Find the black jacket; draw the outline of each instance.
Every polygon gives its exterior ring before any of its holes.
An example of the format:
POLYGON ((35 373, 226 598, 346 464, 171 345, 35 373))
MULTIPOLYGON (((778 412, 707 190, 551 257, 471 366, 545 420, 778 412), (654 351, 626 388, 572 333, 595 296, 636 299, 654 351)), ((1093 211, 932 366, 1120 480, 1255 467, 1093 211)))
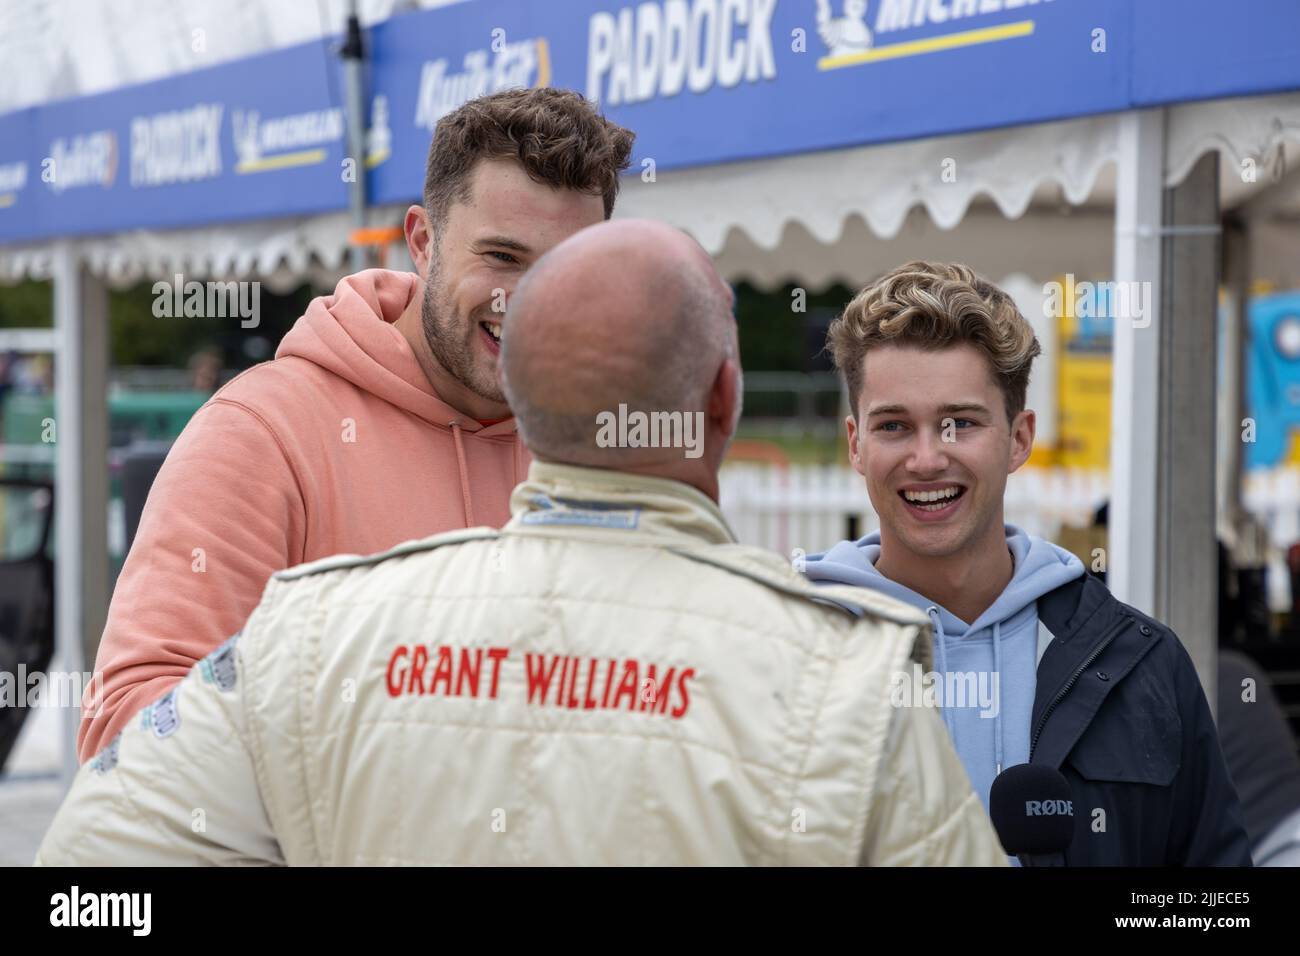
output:
POLYGON ((1049 765, 1062 771, 1072 790, 1075 832, 1064 859, 1065 865, 1158 866, 1250 865, 1249 845, 1237 796, 1229 779, 1208 704, 1189 656, 1172 630, 1115 599, 1103 583, 1088 573, 1038 599, 1038 619, 1054 635, 1038 666, 1031 730, 1031 763, 1049 765))

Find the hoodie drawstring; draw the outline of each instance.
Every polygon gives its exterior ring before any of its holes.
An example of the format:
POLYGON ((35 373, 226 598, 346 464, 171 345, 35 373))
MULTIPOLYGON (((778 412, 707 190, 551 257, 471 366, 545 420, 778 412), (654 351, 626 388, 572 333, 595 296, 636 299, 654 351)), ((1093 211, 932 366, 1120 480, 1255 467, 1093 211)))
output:
MULTIPOLYGON (((1004 748, 1002 710, 1000 695, 1001 658, 1000 651, 1000 622, 994 622, 993 630, 994 679, 997 683, 998 699, 996 703, 995 726, 995 775, 1001 774, 1003 768, 1004 748)), ((936 650, 940 675, 940 680, 947 682, 948 669, 946 662, 946 637, 942 624, 939 608, 934 604, 925 610, 934 627, 936 650)), ((942 715, 955 750, 957 745, 955 723, 950 713, 950 701, 946 701, 941 707, 942 715)))
MULTIPOLYGON (((940 680, 945 681, 947 674, 945 636, 938 607, 932 604, 926 612, 930 618, 935 630, 935 641, 938 658, 940 680)), ((955 750, 956 742, 955 724, 950 713, 949 703, 945 700, 941 707, 941 714, 949 732, 955 750)), ((943 683, 940 688, 942 697, 943 683)))
POLYGON ((995 775, 1000 775, 1003 767, 1003 725, 1002 710, 1000 698, 1000 678, 1001 670, 1000 647, 1000 622, 994 622, 993 634, 994 681, 996 681, 998 699, 996 703, 997 709, 995 717, 995 775))
POLYGON ((475 527, 466 462, 459 421, 453 421, 449 424, 452 430, 457 457, 461 484, 463 506, 465 518, 465 528, 475 527))

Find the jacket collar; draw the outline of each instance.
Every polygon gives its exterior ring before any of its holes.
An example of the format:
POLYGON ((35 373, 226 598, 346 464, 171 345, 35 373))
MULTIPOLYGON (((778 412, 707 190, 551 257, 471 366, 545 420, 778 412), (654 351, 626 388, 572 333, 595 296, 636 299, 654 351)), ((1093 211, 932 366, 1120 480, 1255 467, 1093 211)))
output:
POLYGON ((611 531, 629 534, 634 540, 656 545, 734 544, 736 539, 716 503, 695 488, 674 480, 609 470, 533 460, 526 480, 515 488, 510 501, 512 517, 503 530, 508 532, 608 539, 611 531))
POLYGON ((1031 722, 1031 762, 1060 766, 1108 696, 1155 644, 1156 636, 1151 627, 1138 624, 1131 609, 1119 602, 1099 579, 1087 574, 1039 598, 1038 619, 1054 636, 1039 661, 1031 722), (1105 673, 1107 678, 1093 680, 1080 670, 1087 663, 1089 674, 1105 673))
POLYGON ((1050 631, 1056 640, 1071 641, 1088 622, 1106 605, 1112 603, 1110 593, 1101 582, 1085 571, 1084 575, 1057 588, 1038 599, 1038 618, 1050 631))

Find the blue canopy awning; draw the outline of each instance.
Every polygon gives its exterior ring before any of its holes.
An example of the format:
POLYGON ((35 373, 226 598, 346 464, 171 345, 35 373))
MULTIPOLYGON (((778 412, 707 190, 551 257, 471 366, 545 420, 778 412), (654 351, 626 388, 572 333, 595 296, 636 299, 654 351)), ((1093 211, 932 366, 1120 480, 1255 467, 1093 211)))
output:
POLYGON ((368 175, 368 196, 377 204, 418 200, 431 130, 439 117, 474 95, 510 86, 553 85, 578 89, 638 134, 632 174, 1021 125, 1186 101, 1300 89, 1300 5, 1293 0, 862 0, 571 0, 563 4, 484 0, 393 17, 368 31, 370 138, 363 164, 346 158, 341 74, 329 40, 319 40, 153 82, 0 115, 0 245, 61 237, 308 215, 346 209, 348 175, 368 175))

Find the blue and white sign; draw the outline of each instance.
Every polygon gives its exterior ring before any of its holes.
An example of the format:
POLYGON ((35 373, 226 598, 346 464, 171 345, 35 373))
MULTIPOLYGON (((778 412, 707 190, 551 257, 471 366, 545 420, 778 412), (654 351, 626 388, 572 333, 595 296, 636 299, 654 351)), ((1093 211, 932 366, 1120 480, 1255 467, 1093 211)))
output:
POLYGON ((1007 126, 1191 100, 1300 89, 1300 2, 1293 0, 565 0, 481 0, 392 18, 367 34, 369 131, 365 158, 347 157, 341 74, 332 39, 310 43, 152 83, 0 116, 0 242, 296 215, 346 208, 349 175, 366 175, 372 202, 418 201, 431 132, 438 119, 471 97, 507 87, 552 85, 580 90, 637 135, 633 172, 648 158, 660 170, 1007 126))

